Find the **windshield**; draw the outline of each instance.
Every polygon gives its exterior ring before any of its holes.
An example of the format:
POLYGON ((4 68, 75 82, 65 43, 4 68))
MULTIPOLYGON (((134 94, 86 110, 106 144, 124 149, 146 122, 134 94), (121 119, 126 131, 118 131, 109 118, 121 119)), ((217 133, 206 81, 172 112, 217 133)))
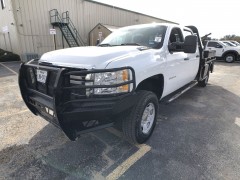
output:
POLYGON ((233 43, 227 42, 225 42, 223 43, 229 46, 236 46, 232 44, 233 43))
POLYGON ((239 43, 235 41, 231 41, 231 43, 236 44, 234 45, 239 46, 240 44, 239 43))
POLYGON ((114 32, 107 37, 99 46, 105 46, 103 45, 114 46, 132 45, 145 46, 151 48, 158 48, 162 47, 163 42, 167 27, 162 25, 149 25, 147 26, 140 26, 142 27, 136 26, 122 28, 114 32))

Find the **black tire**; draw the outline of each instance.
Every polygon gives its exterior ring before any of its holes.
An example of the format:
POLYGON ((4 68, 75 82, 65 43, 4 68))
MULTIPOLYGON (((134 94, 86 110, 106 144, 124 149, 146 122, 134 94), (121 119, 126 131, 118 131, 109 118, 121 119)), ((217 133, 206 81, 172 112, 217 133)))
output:
MULTIPOLYGON (((157 117, 158 113, 158 99, 156 95, 152 92, 148 91, 138 91, 138 101, 134 106, 128 115, 126 115, 122 122, 122 130, 125 136, 131 141, 135 143, 139 143, 140 144, 145 142, 151 135, 153 131, 156 124, 157 117), (144 111, 147 112, 148 109, 148 115, 145 117, 149 117, 150 116, 154 117, 154 120, 150 122, 153 122, 151 123, 147 123, 147 128, 149 128, 148 133, 142 131, 144 131, 142 126, 141 125, 144 121, 142 120, 144 111), (150 107, 150 106, 155 108, 152 112, 149 111, 150 107), (152 114, 154 110, 155 114, 151 115, 151 112, 152 114)), ((147 118, 145 119, 145 124, 147 120, 147 118)), ((149 119, 153 119, 153 118, 151 118, 149 119)))
POLYGON ((207 83, 208 85, 209 76, 210 74, 208 69, 208 72, 206 78, 201 81, 198 81, 198 86, 201 87, 206 87, 207 83))
POLYGON ((229 63, 233 63, 236 59, 236 58, 235 54, 231 53, 229 53, 225 55, 224 58, 225 62, 229 63))

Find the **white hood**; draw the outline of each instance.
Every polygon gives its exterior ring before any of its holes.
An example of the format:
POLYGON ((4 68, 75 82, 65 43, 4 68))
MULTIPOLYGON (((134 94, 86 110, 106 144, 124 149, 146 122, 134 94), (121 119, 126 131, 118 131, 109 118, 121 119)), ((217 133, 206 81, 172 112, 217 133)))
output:
POLYGON ((51 63, 52 65, 66 67, 71 67, 89 69, 95 68, 102 69, 106 68, 106 67, 111 61, 134 56, 142 52, 136 49, 140 47, 134 46, 126 46, 104 47, 98 47, 90 46, 88 47, 80 47, 64 49, 53 51, 43 54, 39 61, 40 63, 42 62, 51 63))

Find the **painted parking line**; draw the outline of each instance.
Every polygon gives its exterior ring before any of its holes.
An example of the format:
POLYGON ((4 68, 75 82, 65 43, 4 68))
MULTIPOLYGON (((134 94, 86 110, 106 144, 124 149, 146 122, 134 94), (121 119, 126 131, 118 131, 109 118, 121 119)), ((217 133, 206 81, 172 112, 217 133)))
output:
MULTIPOLYGON (((148 152, 151 150, 151 147, 145 144, 133 144, 134 145, 140 149, 132 155, 122 163, 109 174, 106 178, 108 180, 113 180, 117 179, 122 175, 133 165, 140 159, 148 152)), ((121 138, 123 137, 121 132, 113 128, 107 128, 108 131, 113 134, 121 138)), ((133 143, 129 142, 130 143, 132 144, 133 143)))
POLYGON ((235 120, 235 124, 239 126, 240 128, 240 118, 237 117, 235 120))
POLYGON ((113 180, 117 179, 122 175, 135 163, 141 158, 148 152, 151 150, 151 147, 144 144, 145 145, 142 145, 140 149, 121 164, 106 177, 107 180, 113 180))
POLYGON ((17 73, 2 63, 0 63, 0 65, 1 65, 16 75, 18 75, 18 73, 17 73))

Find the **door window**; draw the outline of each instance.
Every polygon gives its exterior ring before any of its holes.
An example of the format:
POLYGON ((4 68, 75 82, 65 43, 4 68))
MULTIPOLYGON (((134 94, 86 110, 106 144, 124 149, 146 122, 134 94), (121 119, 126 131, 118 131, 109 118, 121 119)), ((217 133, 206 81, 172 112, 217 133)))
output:
POLYGON ((186 36, 192 35, 192 32, 188 30, 184 29, 183 32, 184 38, 186 38, 186 36))
POLYGON ((180 29, 178 28, 173 28, 170 35, 169 41, 170 43, 177 42, 184 42, 182 33, 180 29))
POLYGON ((220 44, 216 42, 209 42, 207 46, 208 47, 212 47, 216 48, 220 46, 220 44))
POLYGON ((169 39, 169 43, 167 44, 169 44, 168 49, 169 47, 169 52, 182 52, 183 50, 183 45, 184 41, 181 29, 179 28, 173 28, 170 35, 169 39))

